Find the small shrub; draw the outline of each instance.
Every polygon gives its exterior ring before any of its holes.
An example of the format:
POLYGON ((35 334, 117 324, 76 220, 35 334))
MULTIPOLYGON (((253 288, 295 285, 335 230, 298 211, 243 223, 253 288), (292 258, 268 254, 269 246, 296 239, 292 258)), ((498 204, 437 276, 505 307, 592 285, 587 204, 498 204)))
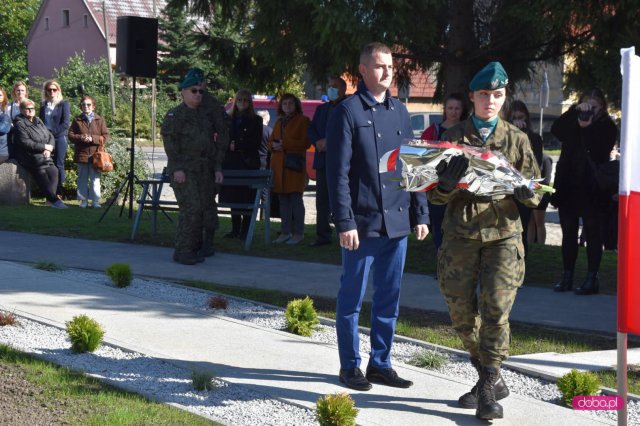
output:
POLYGON ((52 272, 56 272, 64 270, 64 267, 54 262, 46 261, 40 261, 34 264, 34 268, 38 269, 52 272))
POLYGON ((99 323, 85 315, 80 315, 75 317, 70 321, 66 321, 66 329, 72 344, 72 350, 77 353, 88 352, 92 352, 96 350, 100 344, 105 333, 99 323))
POLYGON ((4 312, 0 311, 0 326, 11 326, 16 325, 17 321, 17 320, 14 314, 10 312, 4 312))
POLYGON ((223 310, 227 309, 228 305, 228 300, 224 297, 220 295, 214 295, 216 296, 211 296, 209 299, 208 304, 211 309, 223 309, 223 310))
POLYGON ((126 287, 130 285, 132 280, 132 273, 131 269, 129 265, 124 263, 114 263, 106 269, 106 273, 112 281, 116 286, 122 288, 126 287))
POLYGON ((563 401, 567 406, 571 406, 573 398, 580 395, 594 395, 600 390, 600 384, 596 375, 590 372, 580 372, 573 368, 570 373, 563 376, 558 380, 557 385, 563 396, 563 401))
POLYGON ((414 355, 410 360, 409 364, 419 367, 424 368, 436 370, 441 368, 448 364, 449 360, 448 355, 438 351, 439 350, 422 350, 414 355))
POLYGON ((355 404, 350 395, 344 392, 340 392, 333 395, 326 395, 322 398, 318 398, 316 405, 316 418, 321 426, 356 426, 356 417, 359 410, 355 408, 355 404))
POLYGON ((287 324, 287 329, 291 332, 303 336, 310 336, 313 332, 319 322, 316 311, 313 305, 313 300, 307 296, 303 299, 294 299, 288 303, 285 311, 285 315, 287 324))
POLYGON ((192 371, 192 380, 193 388, 198 391, 211 390, 215 387, 213 383, 213 375, 207 372, 202 372, 192 371))

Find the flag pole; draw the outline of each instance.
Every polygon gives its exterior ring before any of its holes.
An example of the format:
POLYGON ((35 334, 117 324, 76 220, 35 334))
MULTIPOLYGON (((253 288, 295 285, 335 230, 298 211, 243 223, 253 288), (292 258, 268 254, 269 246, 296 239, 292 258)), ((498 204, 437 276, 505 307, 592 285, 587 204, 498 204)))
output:
POLYGON ((627 407, 628 385, 627 370, 627 333, 621 332, 617 332, 617 388, 618 394, 622 399, 623 406, 617 412, 617 422, 618 426, 627 426, 627 420, 628 416, 627 407))

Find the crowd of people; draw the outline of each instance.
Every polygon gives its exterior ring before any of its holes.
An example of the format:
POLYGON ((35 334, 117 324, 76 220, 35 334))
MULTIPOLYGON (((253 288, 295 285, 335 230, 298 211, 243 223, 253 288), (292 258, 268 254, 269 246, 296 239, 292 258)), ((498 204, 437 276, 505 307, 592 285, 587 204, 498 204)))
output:
POLYGON ((105 147, 109 134, 103 119, 95 113, 95 101, 89 96, 83 96, 80 105, 82 113, 72 120, 70 116, 70 104, 64 100, 62 88, 56 80, 48 80, 43 84, 40 108, 28 96, 28 85, 22 81, 17 81, 12 87, 10 100, 4 89, 0 87, 0 164, 13 158, 29 172, 53 209, 64 209, 69 207, 62 201, 65 195, 63 186, 66 178, 65 163, 69 140, 74 144, 74 160, 78 166, 77 195, 81 207, 87 207, 87 201, 91 199, 93 208, 100 208, 100 171, 92 167, 91 157, 97 150, 105 147))

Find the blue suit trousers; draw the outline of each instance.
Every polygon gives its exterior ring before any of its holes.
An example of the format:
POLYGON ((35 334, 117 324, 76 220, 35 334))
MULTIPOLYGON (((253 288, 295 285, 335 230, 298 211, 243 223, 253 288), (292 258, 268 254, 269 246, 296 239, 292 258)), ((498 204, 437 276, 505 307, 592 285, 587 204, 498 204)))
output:
POLYGON ((361 239, 359 249, 351 251, 342 248, 342 261, 343 267, 336 309, 336 325, 341 369, 352 369, 360 366, 361 359, 359 350, 358 319, 366 289, 370 270, 373 268, 373 289, 370 338, 371 344, 370 365, 379 368, 391 368, 390 355, 399 309, 400 290, 407 246, 407 236, 397 238, 379 237, 361 239))

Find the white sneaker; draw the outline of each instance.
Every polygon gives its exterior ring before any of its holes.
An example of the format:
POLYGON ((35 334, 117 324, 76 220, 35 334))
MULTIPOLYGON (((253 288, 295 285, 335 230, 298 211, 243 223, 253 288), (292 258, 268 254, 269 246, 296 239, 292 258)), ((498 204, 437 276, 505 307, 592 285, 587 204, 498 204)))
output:
POLYGON ((99 209, 101 208, 101 204, 98 202, 94 202, 93 204, 93 208, 99 209))
POLYGON ((88 204, 87 200, 81 200, 80 204, 79 205, 80 208, 85 208, 89 205, 88 204))
POLYGON ((291 238, 291 234, 282 234, 275 240, 273 240, 273 243, 284 243, 290 239, 291 238))
POLYGON ((60 200, 58 200, 50 206, 55 209, 65 209, 69 207, 60 200))

